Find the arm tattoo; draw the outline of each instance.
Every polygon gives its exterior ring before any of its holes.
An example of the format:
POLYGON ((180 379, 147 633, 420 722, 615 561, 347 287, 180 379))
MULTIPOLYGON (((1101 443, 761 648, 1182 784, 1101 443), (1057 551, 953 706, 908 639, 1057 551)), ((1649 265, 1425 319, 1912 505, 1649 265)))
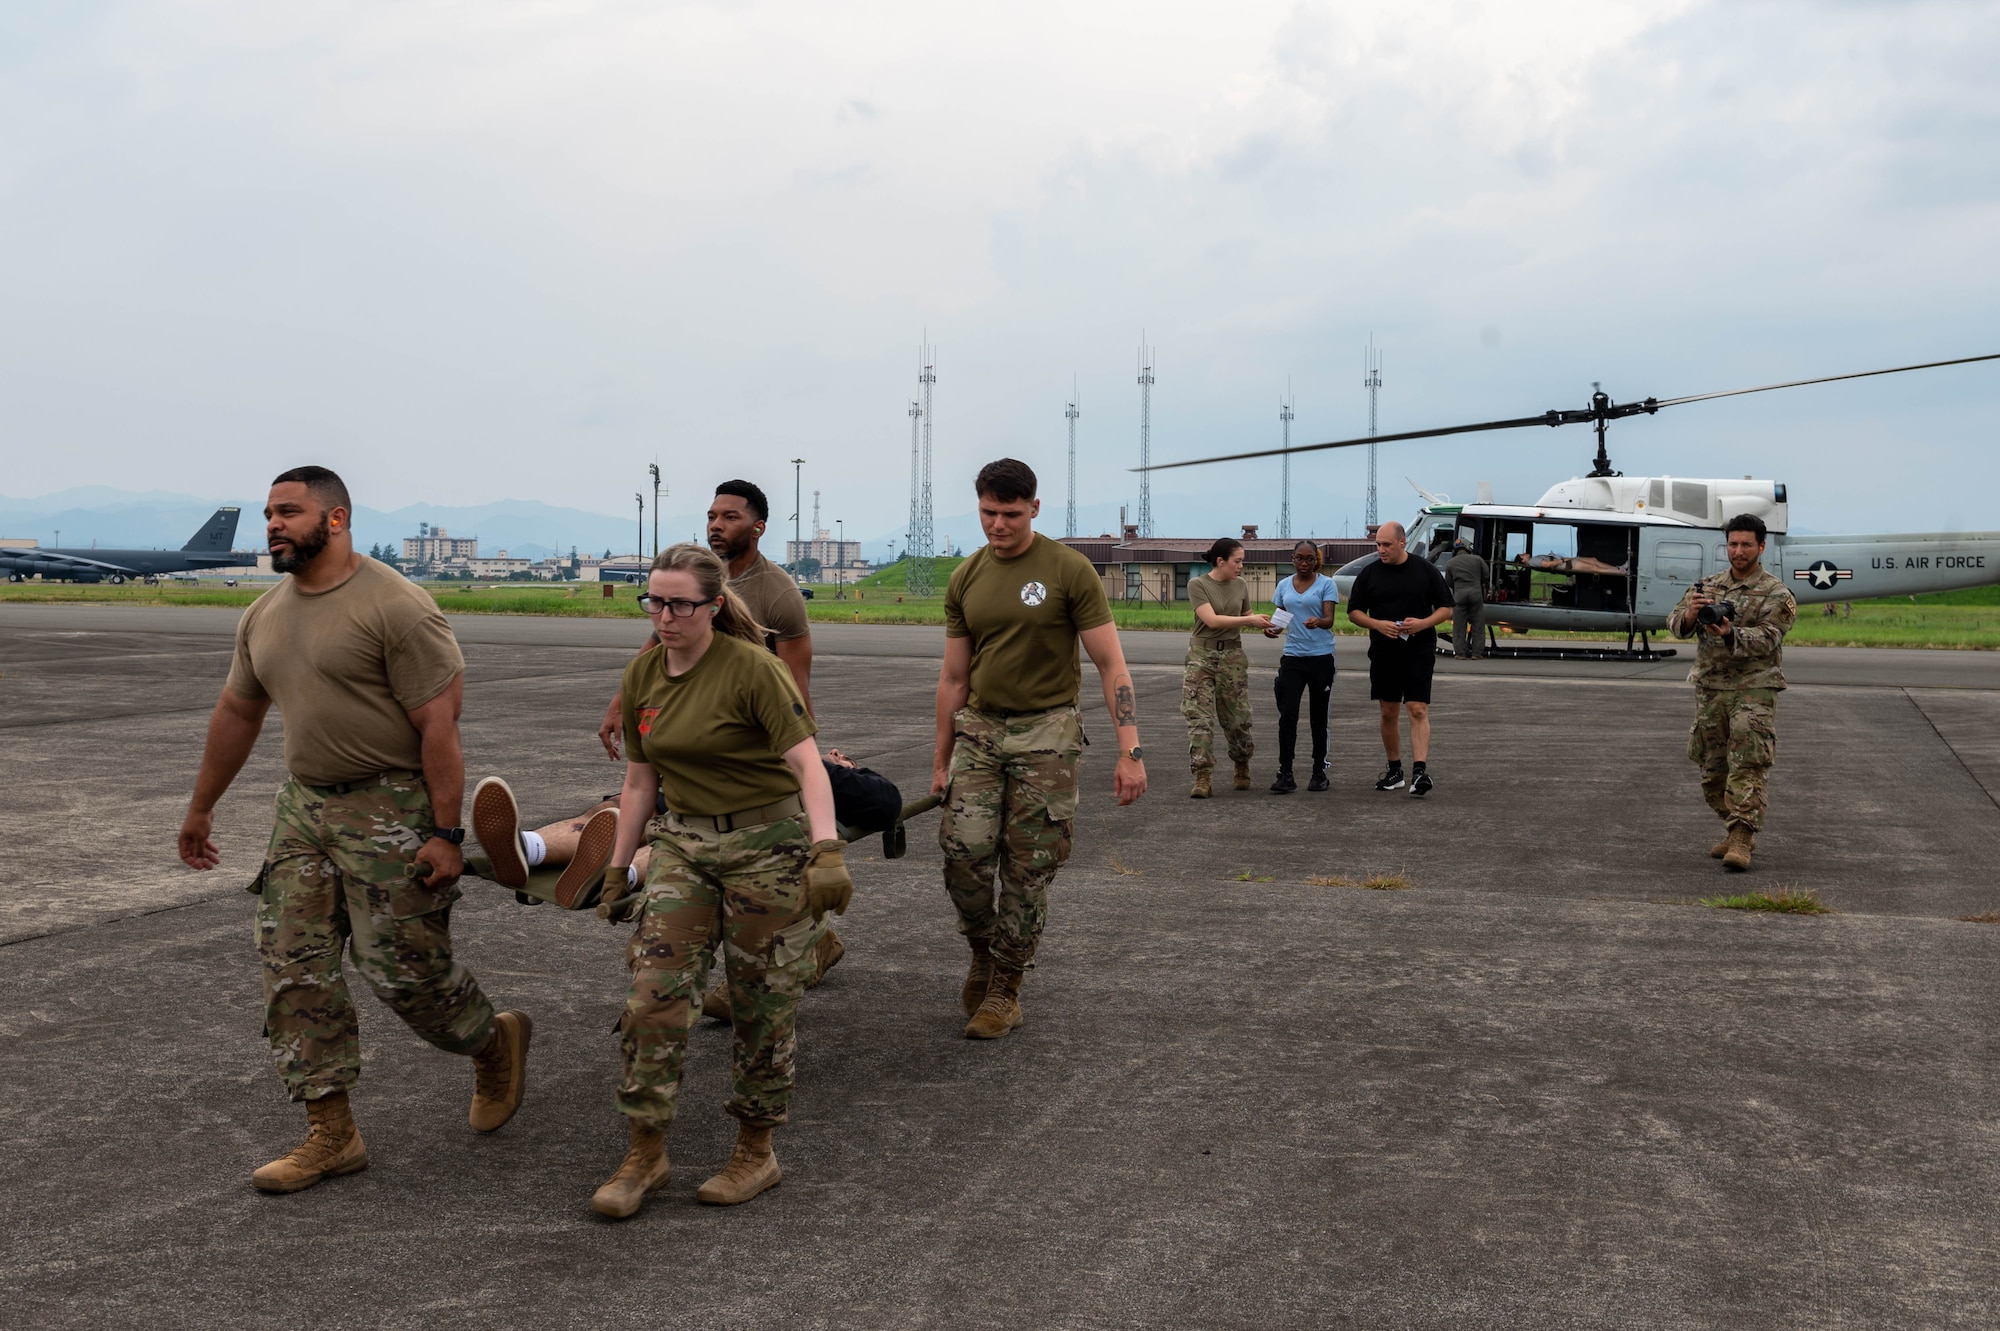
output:
POLYGON ((1115 726, 1136 726, 1135 698, 1132 686, 1128 677, 1122 677, 1115 683, 1113 717, 1115 726))

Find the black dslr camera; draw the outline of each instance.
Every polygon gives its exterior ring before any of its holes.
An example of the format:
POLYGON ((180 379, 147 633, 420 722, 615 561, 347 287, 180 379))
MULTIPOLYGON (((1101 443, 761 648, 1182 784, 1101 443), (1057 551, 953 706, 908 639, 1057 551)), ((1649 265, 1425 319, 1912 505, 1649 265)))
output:
POLYGON ((1696 613, 1697 623, 1703 626, 1717 625, 1726 620, 1733 620, 1736 614, 1736 606, 1732 601, 1724 600, 1699 606, 1696 613))

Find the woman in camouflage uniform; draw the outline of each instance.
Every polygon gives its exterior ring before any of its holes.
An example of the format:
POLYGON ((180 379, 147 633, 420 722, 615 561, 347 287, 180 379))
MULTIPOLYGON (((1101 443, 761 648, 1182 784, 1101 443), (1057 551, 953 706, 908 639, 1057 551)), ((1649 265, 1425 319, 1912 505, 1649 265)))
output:
POLYGON ((696 1193, 711 1205, 744 1203, 780 1181, 770 1133, 786 1119, 796 1060, 795 1013, 810 968, 816 920, 844 911, 852 892, 812 720, 789 672, 763 645, 762 630, 726 583, 724 565, 705 547, 681 543, 656 557, 641 601, 661 642, 626 667, 621 695, 627 769, 606 892, 622 892, 599 908, 608 919, 639 918, 627 955, 633 979, 619 1026, 624 1073, 616 1104, 630 1120, 631 1148, 615 1175, 596 1191, 592 1205, 601 1214, 626 1218, 669 1177, 663 1134, 672 1121, 688 1033, 699 1007, 714 945, 722 943, 734 1030, 734 1093, 727 1109, 742 1125, 732 1159, 696 1193), (641 896, 629 895, 627 872, 644 833, 652 851, 641 896), (652 817, 661 792, 669 813, 652 817))
POLYGON ((1250 789, 1249 761, 1253 753, 1250 707, 1247 698, 1247 658, 1241 647, 1240 629, 1247 627, 1263 629, 1271 625, 1268 616, 1249 613, 1249 595, 1242 576, 1245 553, 1241 541, 1225 537, 1218 540, 1203 554, 1211 570, 1191 580, 1187 592, 1197 620, 1185 662, 1182 713, 1189 727, 1193 798, 1210 798, 1214 763, 1213 732, 1219 721, 1225 733, 1229 754, 1234 762, 1234 789, 1250 789))

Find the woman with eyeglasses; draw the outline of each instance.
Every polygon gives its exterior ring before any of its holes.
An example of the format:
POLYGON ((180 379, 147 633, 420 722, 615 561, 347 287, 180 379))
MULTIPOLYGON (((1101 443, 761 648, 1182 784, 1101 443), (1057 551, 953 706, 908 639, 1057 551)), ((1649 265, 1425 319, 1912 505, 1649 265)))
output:
POLYGON ((621 1219, 637 1212, 647 1194, 665 1185, 670 1170, 663 1137, 673 1118, 688 1034, 700 1007, 712 949, 722 942, 734 1029, 734 1092, 727 1110, 741 1125, 729 1163, 697 1191, 698 1201, 726 1205, 748 1201, 781 1180, 770 1135, 787 1117, 796 1057, 795 1013, 811 963, 815 920, 844 911, 853 891, 837 835, 830 787, 814 739, 816 728, 784 663, 763 647, 763 630, 726 583, 726 568, 707 547, 678 543, 655 557, 641 601, 661 644, 631 661, 622 680, 622 714, 627 765, 602 916, 639 919, 627 952, 632 979, 620 1030, 624 1074, 615 1102, 630 1121, 631 1148, 619 1168, 592 1198, 595 1211, 621 1219), (640 896, 627 895, 627 872, 644 834, 652 851, 640 896), (655 820, 655 798, 663 791, 669 813, 655 820))
POLYGON ((1274 609, 1284 615, 1284 626, 1265 629, 1266 637, 1284 636, 1285 643, 1274 685, 1278 712, 1279 767, 1270 789, 1273 794, 1288 794, 1298 789, 1292 769, 1296 746, 1301 698, 1310 690, 1309 719, 1314 759, 1306 789, 1314 792, 1327 791, 1329 703, 1335 672, 1334 614, 1339 598, 1334 580, 1321 572, 1321 554, 1315 541, 1303 540, 1296 543, 1292 559, 1295 575, 1279 581, 1273 592, 1274 609))

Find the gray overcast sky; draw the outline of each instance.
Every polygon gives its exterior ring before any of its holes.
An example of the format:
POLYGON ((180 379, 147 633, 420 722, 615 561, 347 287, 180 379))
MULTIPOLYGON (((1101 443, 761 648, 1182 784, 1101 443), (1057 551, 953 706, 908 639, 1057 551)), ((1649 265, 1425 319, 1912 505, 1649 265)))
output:
MULTIPOLYGON (((853 536, 902 526, 916 345, 926 326, 940 350, 936 421, 941 512, 964 511, 972 471, 1005 451, 1037 464, 1059 509, 1064 400, 1074 372, 1082 388, 1080 488, 1087 503, 1133 498, 1140 330, 1158 346, 1155 458, 1271 445, 1287 377, 1298 399, 1295 440, 1362 433, 1361 347, 1371 331, 1386 350, 1384 431, 1581 405, 1594 379, 1622 398, 1671 395, 1999 349, 2000 7, 1990 3, 1234 3, 797 4, 16 0, 0 13, 0 491, 24 496, 84 483, 253 496, 278 466, 327 462, 374 508, 529 497, 619 514, 656 453, 687 496, 732 473, 787 491, 793 455, 853 536)), ((1615 430, 1614 458, 1627 472, 1773 476, 1792 485, 1794 524, 1824 530, 1998 527, 2000 367, 1974 367, 1683 409, 1615 430)), ((1384 516, 1408 511, 1403 474, 1464 499, 1483 478, 1517 501, 1580 469, 1590 442, 1575 428, 1385 451, 1384 516)), ((1218 529, 1276 483, 1274 462, 1163 475, 1156 494, 1215 496, 1218 529)), ((1354 452, 1295 463, 1300 487, 1356 497, 1364 463, 1354 452)))

